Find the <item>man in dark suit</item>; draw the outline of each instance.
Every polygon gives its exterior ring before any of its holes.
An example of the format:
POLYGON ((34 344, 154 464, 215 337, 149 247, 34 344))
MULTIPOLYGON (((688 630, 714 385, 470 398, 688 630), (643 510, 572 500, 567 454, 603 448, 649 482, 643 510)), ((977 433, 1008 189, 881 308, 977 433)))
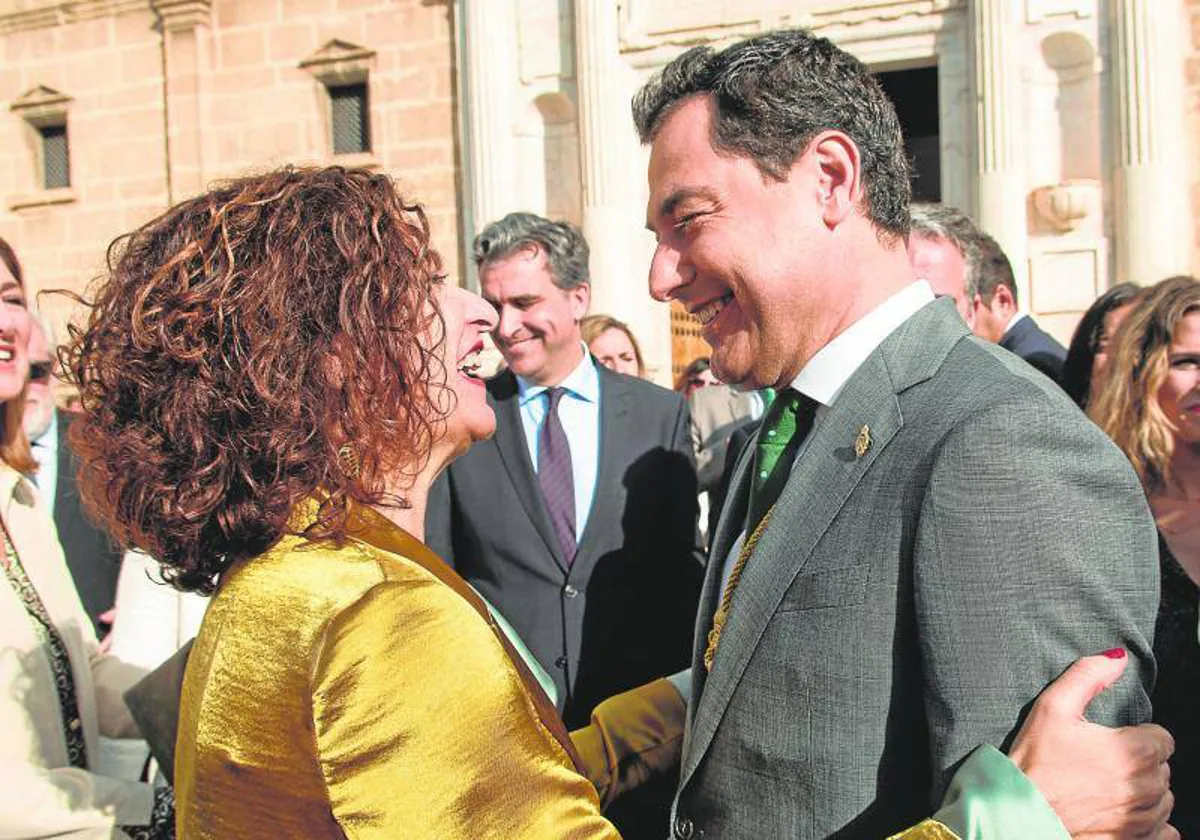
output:
POLYGON ((1067 351, 1058 341, 1041 329, 1030 315, 1019 311, 1015 280, 1010 262, 997 242, 986 233, 980 232, 970 270, 973 313, 972 329, 977 336, 997 344, 1018 356, 1056 382, 1059 380, 1067 351))
POLYGON ((699 319, 720 379, 749 388, 774 387, 778 394, 738 464, 711 550, 696 628, 691 699, 672 826, 674 837, 882 837, 918 821, 977 744, 1007 745, 1031 700, 1078 655, 1121 646, 1133 659, 1124 679, 1090 707, 1092 718, 1107 724, 1147 721, 1157 592, 1155 530, 1136 478, 1120 452, 1048 380, 1008 354, 973 337, 949 300, 936 301, 928 284, 915 278, 907 256, 909 174, 896 113, 862 63, 826 40, 798 30, 763 34, 718 52, 698 46, 675 59, 634 98, 635 123, 650 151, 648 225, 658 240, 649 276, 654 298, 678 302, 699 319))
POLYGON ((56 410, 53 392, 52 361, 48 331, 41 318, 33 318, 29 341, 30 377, 26 398, 24 427, 31 444, 32 453, 39 466, 35 479, 44 500, 53 506, 52 513, 67 563, 84 609, 93 622, 97 636, 102 638, 109 629, 102 616, 114 607, 121 556, 104 533, 93 525, 84 513, 76 484, 78 462, 68 442, 69 418, 56 410))
POLYGON ((586 242, 574 227, 528 214, 513 214, 487 227, 474 242, 482 292, 501 316, 494 337, 508 368, 487 384, 497 419, 496 435, 455 461, 435 486, 429 507, 426 539, 509 621, 554 680, 565 719, 572 727, 584 724, 597 701, 687 666, 702 569, 696 529, 696 479, 686 404, 680 395, 600 366, 586 351, 578 325, 589 303, 586 242), (547 461, 548 447, 560 447, 565 436, 568 464, 547 461), (547 488, 548 472, 559 475, 557 487, 547 488), (553 389, 556 411, 546 410, 553 389))

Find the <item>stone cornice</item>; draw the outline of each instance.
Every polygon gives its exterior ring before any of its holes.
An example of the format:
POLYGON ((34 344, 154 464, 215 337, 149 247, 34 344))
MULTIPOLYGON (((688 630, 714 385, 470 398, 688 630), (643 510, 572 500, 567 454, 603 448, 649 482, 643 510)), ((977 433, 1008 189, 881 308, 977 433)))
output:
POLYGON ((46 0, 42 2, 0 3, 0 35, 47 28, 93 19, 140 11, 148 11, 149 7, 147 0, 72 0, 68 3, 61 0, 46 0))
POLYGON ((65 122, 67 107, 72 98, 58 91, 43 85, 38 85, 23 94, 11 103, 10 110, 19 115, 30 124, 38 127, 60 125, 65 122))
POLYGON ((211 12, 212 0, 151 0, 150 5, 158 16, 166 30, 174 32, 189 31, 199 25, 211 23, 211 12))
POLYGON ((298 67, 308 72, 324 84, 342 84, 362 82, 366 79, 376 53, 368 48, 337 39, 329 41, 316 51, 299 62, 298 67))

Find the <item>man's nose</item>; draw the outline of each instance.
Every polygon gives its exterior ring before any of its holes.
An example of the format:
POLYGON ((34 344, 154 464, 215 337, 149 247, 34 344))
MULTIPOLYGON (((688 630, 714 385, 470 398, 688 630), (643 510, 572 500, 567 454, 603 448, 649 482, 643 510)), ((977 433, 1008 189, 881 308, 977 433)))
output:
POLYGON ((659 242, 654 253, 649 272, 648 282, 651 297, 660 302, 668 302, 674 298, 679 287, 683 285, 683 278, 680 269, 680 254, 677 250, 659 242))
POLYGON ((501 339, 507 339, 512 337, 520 327, 521 323, 519 312, 508 306, 505 306, 500 309, 497 322, 493 331, 496 336, 501 339))

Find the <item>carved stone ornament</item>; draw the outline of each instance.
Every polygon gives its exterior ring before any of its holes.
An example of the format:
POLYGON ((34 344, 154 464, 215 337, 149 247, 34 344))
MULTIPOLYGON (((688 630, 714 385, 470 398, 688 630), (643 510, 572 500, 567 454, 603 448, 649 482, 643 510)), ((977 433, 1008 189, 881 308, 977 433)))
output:
POLYGON ((334 38, 300 62, 297 66, 311 74, 322 83, 328 85, 352 84, 364 81, 367 77, 370 66, 376 54, 373 50, 334 38))
POLYGON ((1063 233, 1073 231, 1090 215, 1097 209, 1100 193, 1100 185, 1098 181, 1087 179, 1069 179, 1058 184, 1045 186, 1035 189, 1032 194, 1033 205, 1038 215, 1058 231, 1063 233))
POLYGON ((66 122, 67 107, 72 98, 58 91, 43 85, 38 85, 25 93, 11 103, 10 110, 35 127, 44 127, 61 125, 66 122))
POLYGON ((152 6, 162 22, 164 29, 171 32, 187 32, 200 25, 211 25, 211 10, 212 0, 153 0, 152 6))

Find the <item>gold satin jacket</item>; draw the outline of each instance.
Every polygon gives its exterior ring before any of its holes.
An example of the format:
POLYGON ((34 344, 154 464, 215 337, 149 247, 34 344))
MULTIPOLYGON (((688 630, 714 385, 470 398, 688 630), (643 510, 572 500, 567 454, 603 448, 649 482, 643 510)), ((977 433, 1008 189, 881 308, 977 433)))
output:
MULTIPOLYGON (((182 694, 175 766, 177 825, 180 840, 251 838, 406 838, 527 840, 619 837, 602 815, 596 789, 583 772, 602 779, 611 770, 604 763, 629 757, 611 744, 631 739, 622 725, 604 736, 608 754, 592 733, 593 768, 579 758, 558 715, 473 590, 423 544, 376 513, 360 506, 352 511, 352 537, 341 549, 289 535, 261 556, 237 565, 222 577, 188 661, 182 694)), ((943 826, 927 823, 904 834, 905 840, 954 838, 943 826)), ((684 719, 679 709, 665 731, 653 729, 652 741, 675 740, 684 719)), ((672 689, 661 680, 647 687, 660 701, 672 689)), ((315 502, 297 511, 311 520, 315 502)))
POLYGON ((601 817, 596 789, 576 771, 569 739, 552 706, 511 655, 509 647, 473 591, 421 543, 368 508, 353 511, 353 537, 341 548, 288 536, 263 555, 238 565, 223 576, 191 653, 183 688, 175 768, 178 830, 181 838, 531 838, 615 838, 616 830, 601 817))

